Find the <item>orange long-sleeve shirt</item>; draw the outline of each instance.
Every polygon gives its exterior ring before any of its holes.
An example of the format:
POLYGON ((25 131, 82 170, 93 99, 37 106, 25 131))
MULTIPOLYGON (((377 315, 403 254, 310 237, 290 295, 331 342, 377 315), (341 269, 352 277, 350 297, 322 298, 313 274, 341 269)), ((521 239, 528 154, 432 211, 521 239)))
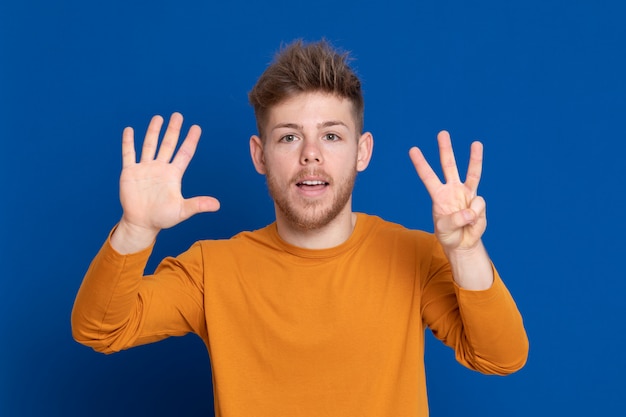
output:
POLYGON ((426 327, 454 350, 459 363, 484 373, 505 374, 519 370, 527 359, 528 341, 517 307, 496 271, 494 284, 486 291, 466 291, 454 284, 448 263, 434 235, 410 229, 360 213, 353 234, 345 243, 331 249, 307 250, 282 242, 273 224, 254 232, 243 232, 228 240, 200 241, 176 258, 166 258, 151 277, 142 275, 152 249, 124 256, 117 253, 107 241, 93 261, 78 293, 72 316, 73 334, 77 341, 107 353, 191 332, 198 334, 207 345, 213 370, 215 411, 217 417, 336 416, 369 416, 420 417, 428 415, 424 362, 424 332, 426 327))

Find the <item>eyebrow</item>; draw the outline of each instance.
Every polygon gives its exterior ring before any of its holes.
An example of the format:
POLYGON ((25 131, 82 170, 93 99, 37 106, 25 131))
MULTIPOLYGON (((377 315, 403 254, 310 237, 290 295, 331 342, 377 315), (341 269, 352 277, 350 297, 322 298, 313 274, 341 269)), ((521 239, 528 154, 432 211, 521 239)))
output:
POLYGON ((330 120, 332 121, 327 121, 323 123, 318 124, 318 128, 323 127, 328 127, 337 126, 339 125, 348 128, 348 126, 343 122, 339 120, 330 120))
MULTIPOLYGON (((349 127, 345 123, 339 120, 331 120, 317 124, 317 128, 324 128, 336 126, 343 126, 347 128, 349 127)), ((293 129, 301 131, 303 130, 303 126, 295 123, 280 123, 273 127, 272 131, 280 128, 284 128, 293 129)))

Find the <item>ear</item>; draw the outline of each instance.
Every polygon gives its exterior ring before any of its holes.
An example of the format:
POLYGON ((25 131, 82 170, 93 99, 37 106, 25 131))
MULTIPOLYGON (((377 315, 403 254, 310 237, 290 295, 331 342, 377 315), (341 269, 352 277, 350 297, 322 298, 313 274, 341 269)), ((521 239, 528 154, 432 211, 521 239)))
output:
POLYGON ((358 142, 357 155, 357 171, 360 172, 365 170, 369 164, 372 156, 373 148, 373 137, 370 132, 366 132, 361 135, 358 142))
POLYGON ((265 160, 263 146, 263 141, 259 136, 253 135, 250 139, 250 152, 253 163, 257 172, 262 175, 266 175, 265 160))

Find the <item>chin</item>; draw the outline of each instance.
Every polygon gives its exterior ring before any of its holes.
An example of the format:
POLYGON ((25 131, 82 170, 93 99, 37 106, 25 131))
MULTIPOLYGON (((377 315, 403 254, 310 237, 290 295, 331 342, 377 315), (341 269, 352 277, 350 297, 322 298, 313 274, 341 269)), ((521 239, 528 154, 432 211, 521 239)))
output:
POLYGON ((303 207, 296 208, 291 205, 284 202, 276 201, 277 209, 281 212, 283 218, 294 228, 303 231, 310 231, 322 229, 332 223, 347 207, 349 200, 343 201, 339 201, 335 200, 330 206, 322 207, 322 204, 307 204, 303 207))

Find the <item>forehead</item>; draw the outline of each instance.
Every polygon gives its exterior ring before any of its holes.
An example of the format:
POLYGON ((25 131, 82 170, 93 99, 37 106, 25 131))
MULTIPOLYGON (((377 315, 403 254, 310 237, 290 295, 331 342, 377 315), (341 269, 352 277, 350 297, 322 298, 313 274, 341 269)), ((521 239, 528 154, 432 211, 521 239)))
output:
POLYGON ((320 92, 307 92, 297 94, 273 106, 268 112, 267 127, 271 132, 276 126, 287 124, 292 124, 304 127, 315 126, 323 124, 329 121, 338 121, 343 123, 351 130, 355 130, 355 121, 353 105, 349 99, 332 94, 320 92))

